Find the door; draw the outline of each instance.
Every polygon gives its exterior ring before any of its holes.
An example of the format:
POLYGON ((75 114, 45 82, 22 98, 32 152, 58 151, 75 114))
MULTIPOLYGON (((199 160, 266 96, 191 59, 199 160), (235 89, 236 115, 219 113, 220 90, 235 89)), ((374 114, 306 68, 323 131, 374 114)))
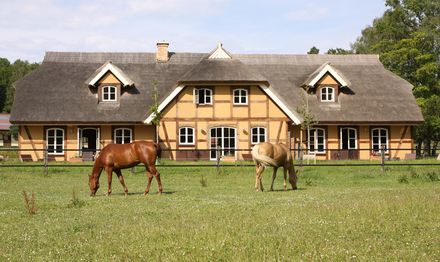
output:
POLYGON ((217 152, 219 152, 220 156, 230 156, 235 158, 236 138, 236 129, 227 127, 216 127, 210 129, 210 160, 217 160, 217 152))
POLYGON ((93 161, 96 154, 97 149, 99 149, 99 128, 80 128, 79 131, 79 144, 80 154, 83 158, 83 159, 87 161, 93 161))
POLYGON ((357 149, 357 129, 349 127, 342 127, 344 128, 340 128, 340 149, 337 153, 334 158, 339 159, 359 159, 359 153, 357 149))

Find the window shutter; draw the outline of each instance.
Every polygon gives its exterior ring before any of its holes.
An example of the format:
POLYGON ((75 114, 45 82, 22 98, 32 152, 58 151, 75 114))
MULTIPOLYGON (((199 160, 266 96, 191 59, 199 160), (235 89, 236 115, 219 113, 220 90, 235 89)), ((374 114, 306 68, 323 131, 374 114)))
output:
POLYGON ((198 95, 199 97, 198 90, 197 88, 193 88, 193 94, 194 104, 198 104, 199 100, 198 95))

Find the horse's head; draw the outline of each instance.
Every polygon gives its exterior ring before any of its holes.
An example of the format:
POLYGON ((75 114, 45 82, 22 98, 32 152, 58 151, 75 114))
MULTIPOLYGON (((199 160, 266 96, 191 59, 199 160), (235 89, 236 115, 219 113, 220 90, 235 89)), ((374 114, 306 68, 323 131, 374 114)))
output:
POLYGON ((90 196, 95 196, 97 191, 99 187, 99 178, 96 177, 92 175, 89 175, 89 182, 90 192, 90 196))
POLYGON ((289 171, 289 181, 291 185, 293 190, 296 190, 297 188, 297 178, 298 170, 295 170, 292 165, 292 167, 289 171))

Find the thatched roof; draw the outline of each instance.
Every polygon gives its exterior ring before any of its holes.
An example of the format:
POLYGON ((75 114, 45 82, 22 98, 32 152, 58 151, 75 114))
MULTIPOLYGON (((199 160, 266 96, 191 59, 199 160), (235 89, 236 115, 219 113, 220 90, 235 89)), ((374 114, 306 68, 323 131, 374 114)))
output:
POLYGON ((158 81, 158 89, 162 100, 171 93, 178 84, 184 82, 267 82, 280 99, 292 110, 297 109, 305 92, 301 85, 321 66, 327 62, 351 82, 350 87, 339 96, 337 103, 319 103, 316 96, 307 94, 313 112, 321 123, 404 123, 415 124, 424 120, 411 92, 412 85, 384 68, 376 55, 246 55, 234 54, 232 60, 206 60, 207 53, 170 53, 170 60, 166 63, 157 63, 155 53, 88 53, 48 52, 41 66, 15 84, 16 88, 15 98, 10 122, 18 123, 140 123, 146 119, 151 102, 152 81, 158 81), (94 88, 83 85, 103 64, 109 60, 134 82, 134 88, 124 89, 119 103, 114 105, 98 104, 94 88))

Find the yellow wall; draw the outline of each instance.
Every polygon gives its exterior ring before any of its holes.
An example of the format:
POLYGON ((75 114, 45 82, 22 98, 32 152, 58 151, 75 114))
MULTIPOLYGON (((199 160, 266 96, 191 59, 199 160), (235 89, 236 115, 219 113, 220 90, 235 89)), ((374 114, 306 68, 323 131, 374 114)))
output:
MULTIPOLYGON (((213 90, 213 101, 212 105, 197 105, 194 103, 193 92, 194 86, 188 86, 173 100, 163 112, 159 134, 162 141, 161 146, 167 148, 176 149, 209 149, 210 145, 209 136, 210 128, 215 127, 231 127, 236 128, 236 146, 240 149, 248 149, 252 146, 250 140, 251 127, 265 127, 267 139, 272 142, 282 142, 287 143, 287 138, 288 128, 287 123, 288 119, 284 113, 273 103, 259 87, 255 86, 228 86, 222 85, 211 87, 213 90), (193 127, 196 133, 195 137, 196 143, 192 146, 183 146, 178 144, 178 133, 179 127, 193 127), (232 90, 236 88, 243 88, 248 89, 248 105, 234 105, 233 102, 232 90)), ((162 154, 172 159, 176 159, 176 153, 171 154, 162 154)), ((242 153, 248 154, 250 152, 237 152, 237 159, 242 159, 242 153)))
MULTIPOLYGON (((44 141, 44 126, 40 125, 27 126, 32 138, 32 143, 25 130, 24 126, 20 126, 19 141, 20 149, 24 149, 19 153, 22 155, 31 155, 33 161, 42 160, 44 156, 42 151, 45 147, 46 141, 44 141)), ((78 148, 79 148, 78 139, 78 125, 68 125, 66 126, 57 126, 65 129, 65 135, 64 148, 68 149, 63 156, 54 156, 56 161, 68 161, 79 155, 78 148)), ((150 140, 155 141, 155 130, 153 126, 149 125, 133 125, 133 132, 134 140, 138 141, 141 140, 150 140)), ((102 148, 106 145, 113 143, 112 128, 117 128, 118 126, 103 125, 99 126, 100 130, 100 148, 102 148)), ((85 127, 84 125, 79 127, 85 127)))
MULTIPOLYGON (((411 149, 413 146, 411 126, 398 126, 364 125, 355 126, 351 125, 346 125, 357 129, 358 138, 357 143, 359 151, 359 159, 364 160, 378 160, 380 157, 373 155, 371 151, 372 146, 371 133, 371 129, 377 127, 383 127, 389 130, 389 135, 388 135, 390 151, 386 155, 386 157, 403 159, 405 158, 405 154, 412 153, 411 149)), ((331 150, 340 150, 339 128, 343 126, 332 125, 326 126, 315 126, 326 129, 326 153, 322 154, 317 154, 317 160, 327 160, 331 159, 331 150)), ((290 129, 292 133, 292 148, 298 148, 298 144, 294 143, 300 141, 301 131, 299 126, 292 126, 290 129)), ((303 148, 306 149, 306 131, 302 131, 303 148)))
POLYGON ((100 84, 117 84, 121 82, 112 74, 113 73, 108 72, 97 82, 100 84))
POLYGON ((320 81, 318 81, 317 85, 338 85, 338 83, 330 74, 326 74, 320 81))

